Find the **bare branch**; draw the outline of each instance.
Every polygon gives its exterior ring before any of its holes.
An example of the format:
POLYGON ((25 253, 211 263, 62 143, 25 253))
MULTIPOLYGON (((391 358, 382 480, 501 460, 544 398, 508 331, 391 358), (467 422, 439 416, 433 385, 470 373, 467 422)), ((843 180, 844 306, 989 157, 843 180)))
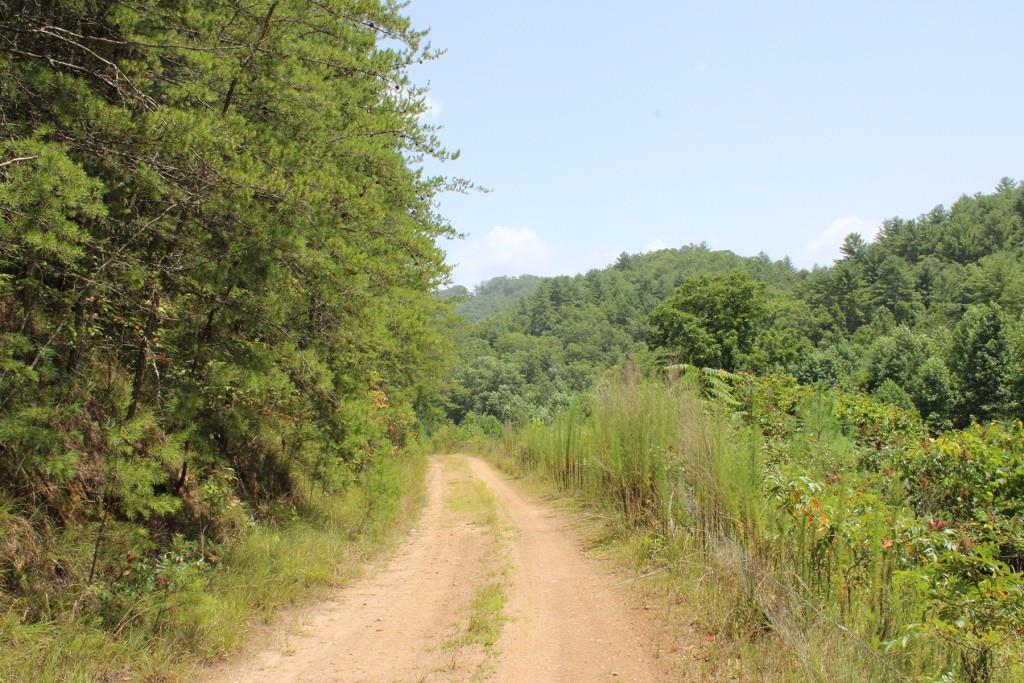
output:
POLYGON ((29 156, 16 157, 0 163, 0 167, 4 167, 13 164, 21 162, 30 161, 39 158, 39 155, 33 155, 29 156))

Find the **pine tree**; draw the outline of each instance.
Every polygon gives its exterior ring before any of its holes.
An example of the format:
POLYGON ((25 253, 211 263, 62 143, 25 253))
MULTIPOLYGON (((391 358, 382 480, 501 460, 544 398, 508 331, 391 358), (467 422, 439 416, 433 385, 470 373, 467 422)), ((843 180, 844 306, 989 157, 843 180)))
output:
POLYGON ((142 522, 156 534, 193 533, 196 509, 215 521, 221 510, 202 498, 202 483, 231 481, 232 493, 255 505, 279 497, 299 501, 311 481, 329 487, 351 479, 351 469, 400 442, 413 406, 435 396, 450 359, 442 324, 445 305, 431 295, 448 274, 437 239, 452 232, 434 210, 437 192, 467 185, 423 174, 415 159, 452 157, 421 118, 425 94, 409 80, 409 66, 435 56, 392 1, 262 0, 249 4, 177 2, 91 3, 15 0, 2 11, 0 62, 0 414, 0 490, 18 499, 43 528, 60 530, 43 517, 107 528, 110 522, 142 522))

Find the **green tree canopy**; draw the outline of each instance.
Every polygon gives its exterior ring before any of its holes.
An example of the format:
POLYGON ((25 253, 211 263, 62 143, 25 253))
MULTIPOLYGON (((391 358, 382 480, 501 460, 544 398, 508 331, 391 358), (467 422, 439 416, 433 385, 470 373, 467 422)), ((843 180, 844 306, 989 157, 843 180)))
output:
POLYGON ((282 497, 299 502, 316 484, 327 488, 344 483, 370 459, 400 445, 415 429, 414 410, 433 400, 449 361, 441 304, 431 296, 448 274, 437 239, 452 232, 434 210, 437 192, 464 185, 424 174, 417 159, 451 157, 422 119, 425 94, 410 81, 408 69, 434 54, 391 0, 259 0, 249 3, 164 2, 157 0, 123 3, 16 0, 0 10, 0 458, 0 499, 9 496, 49 534, 72 522, 149 520, 131 539, 152 550, 177 532, 199 534, 198 514, 208 521, 210 537, 233 494, 257 508, 282 497))
POLYGON ((969 307, 954 329, 949 364, 958 392, 956 409, 960 422, 965 424, 972 419, 984 420, 999 414, 1007 399, 1005 385, 1009 363, 1008 348, 1008 331, 1005 318, 1000 309, 993 304, 980 304, 969 307))
POLYGON ((766 316, 766 305, 761 288, 745 271, 737 270, 724 275, 706 275, 686 280, 671 297, 657 307, 650 317, 650 332, 648 340, 652 346, 662 349, 675 359, 699 366, 716 367, 734 371, 742 361, 743 356, 751 351, 766 316))

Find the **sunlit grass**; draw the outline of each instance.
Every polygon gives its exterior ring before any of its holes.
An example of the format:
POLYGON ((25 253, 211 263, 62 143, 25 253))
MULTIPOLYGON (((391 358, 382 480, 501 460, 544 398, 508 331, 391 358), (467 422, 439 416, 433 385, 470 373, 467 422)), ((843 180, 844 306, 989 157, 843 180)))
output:
MULTIPOLYGON (((574 498, 598 521, 606 544, 639 573, 656 572, 635 587, 660 591, 661 602, 678 603, 678 614, 689 615, 685 628, 696 629, 696 656, 703 680, 764 680, 877 681, 914 679, 949 667, 949 649, 936 639, 919 639, 912 648, 888 648, 880 634, 894 633, 923 616, 927 607, 919 587, 905 583, 897 589, 891 562, 884 553, 860 554, 844 543, 826 542, 830 522, 851 520, 871 547, 883 548, 888 523, 854 507, 853 496, 834 496, 826 513, 815 496, 807 495, 808 518, 798 517, 769 498, 761 434, 694 396, 685 384, 642 380, 627 373, 578 398, 549 423, 527 423, 507 433, 502 449, 491 450, 507 469, 540 475, 555 489, 574 498)), ((793 460, 807 464, 811 473, 850 466, 851 443, 830 422, 829 407, 809 404, 800 407, 811 429, 791 442, 793 460)), ((871 493, 858 490, 862 502, 871 493)))
POLYGON ((447 456, 442 458, 443 466, 449 481, 445 494, 446 505, 451 509, 469 518, 476 524, 492 528, 496 533, 499 529, 499 520, 495 498, 486 485, 472 473, 465 459, 459 456, 447 456))
POLYGON ((423 456, 383 459, 365 476, 362 483, 336 496, 318 495, 300 517, 271 526, 255 526, 227 548, 217 569, 209 572, 186 593, 162 592, 148 604, 139 606, 138 616, 126 615, 124 627, 114 633, 87 612, 70 613, 48 622, 28 624, 19 620, 16 603, 9 603, 6 612, 0 612, 0 681, 192 680, 203 661, 222 656, 238 646, 248 637, 250 624, 270 619, 280 607, 310 598, 357 575, 369 556, 379 552, 399 536, 395 531, 409 525, 422 503, 423 456))
POLYGON ((451 650, 478 647, 485 653, 486 659, 477 666, 473 680, 481 680, 486 676, 497 653, 496 646, 508 618, 505 612, 508 584, 507 548, 504 542, 507 529, 499 514, 495 497, 484 482, 473 473, 464 457, 454 455, 441 458, 447 480, 446 505, 459 515, 486 529, 494 542, 488 546, 479 562, 483 571, 482 582, 474 590, 467 616, 456 628, 455 633, 445 641, 444 647, 451 650))

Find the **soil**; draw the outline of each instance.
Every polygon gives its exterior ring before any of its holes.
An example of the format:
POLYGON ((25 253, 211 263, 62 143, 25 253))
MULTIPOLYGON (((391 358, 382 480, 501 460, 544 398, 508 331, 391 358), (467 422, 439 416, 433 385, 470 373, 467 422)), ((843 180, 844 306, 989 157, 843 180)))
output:
POLYGON ((498 681, 525 682, 657 681, 676 680, 654 646, 656 628, 622 589, 611 572, 583 554, 564 514, 522 492, 515 483, 481 459, 464 456, 433 457, 427 476, 428 498, 419 523, 393 556, 323 602, 299 609, 285 625, 276 625, 248 652, 210 672, 209 683, 288 682, 498 681), (477 590, 497 578, 504 583, 505 603, 497 642, 489 643, 464 637, 477 590), (476 477, 493 497, 499 522, 487 524, 452 502, 462 487, 472 486, 476 477))

